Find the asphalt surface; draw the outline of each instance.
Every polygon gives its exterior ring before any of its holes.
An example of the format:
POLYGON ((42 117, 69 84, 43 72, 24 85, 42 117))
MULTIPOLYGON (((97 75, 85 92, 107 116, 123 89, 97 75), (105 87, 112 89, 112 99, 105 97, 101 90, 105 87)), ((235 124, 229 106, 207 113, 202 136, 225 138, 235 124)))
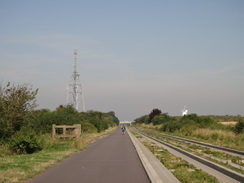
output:
POLYGON ((130 139, 128 134, 122 135, 120 128, 113 133, 108 136, 93 143, 89 148, 74 155, 64 160, 58 164, 47 170, 43 173, 35 177, 28 183, 97 183, 149 183, 150 181, 144 168, 141 162, 134 146, 130 139))

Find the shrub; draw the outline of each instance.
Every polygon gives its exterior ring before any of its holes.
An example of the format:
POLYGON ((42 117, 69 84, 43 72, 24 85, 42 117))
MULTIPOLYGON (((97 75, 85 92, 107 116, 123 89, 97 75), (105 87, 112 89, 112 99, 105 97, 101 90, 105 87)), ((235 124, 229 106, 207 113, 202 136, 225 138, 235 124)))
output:
POLYGON ((164 123, 168 122, 172 120, 172 121, 175 120, 166 113, 164 113, 159 115, 158 115, 153 118, 152 121, 153 125, 163 124, 164 123))
POLYGON ((144 123, 148 123, 149 117, 149 115, 146 115, 139 117, 134 120, 136 124, 137 123, 140 124, 144 123))
POLYGON ((83 121, 85 122, 81 122, 81 128, 82 132, 89 132, 87 133, 92 132, 98 131, 97 130, 94 125, 88 122, 89 121, 83 121))
POLYGON ((192 120, 186 120, 180 124, 182 125, 181 130, 182 134, 188 136, 192 135, 193 132, 198 128, 198 124, 197 124, 192 120))
POLYGON ((0 84, 0 138, 5 139, 9 138, 11 135, 13 133, 20 130, 23 126, 26 126, 26 121, 24 120, 29 111, 32 111, 36 106, 36 97, 38 90, 33 90, 31 86, 27 84, 15 86, 16 85, 10 86, 9 82, 8 85, 4 86, 0 84))
POLYGON ((153 118, 156 116, 161 114, 162 113, 161 110, 157 109, 153 109, 149 115, 149 123, 152 122, 153 118))
POLYGON ((106 129, 104 127, 104 125, 101 120, 97 118, 92 118, 94 119, 90 119, 92 120, 90 121, 92 125, 94 125, 97 129, 97 130, 99 134, 102 130, 106 129))
POLYGON ((166 123, 162 126, 161 130, 167 132, 174 132, 181 129, 182 125, 180 122, 176 121, 171 121, 166 123))
POLYGON ((239 120, 239 121, 236 125, 234 131, 236 132, 234 133, 241 134, 239 133, 244 133, 244 120, 239 120))
POLYGON ((33 130, 25 128, 24 128, 17 132, 9 139, 9 143, 10 149, 14 152, 18 154, 31 154, 37 151, 42 150, 42 142, 33 130))
POLYGON ((213 140, 217 140, 219 138, 219 134, 217 133, 213 133, 211 136, 211 137, 213 140))
POLYGON ((2 118, 1 117, 0 115, 0 142, 5 140, 6 139, 10 137, 10 135, 14 133, 14 131, 12 127, 11 123, 10 123, 6 120, 2 118))
POLYGON ((10 150, 8 145, 4 143, 1 143, 0 141, 0 157, 8 156, 12 155, 12 154, 11 150, 10 150))

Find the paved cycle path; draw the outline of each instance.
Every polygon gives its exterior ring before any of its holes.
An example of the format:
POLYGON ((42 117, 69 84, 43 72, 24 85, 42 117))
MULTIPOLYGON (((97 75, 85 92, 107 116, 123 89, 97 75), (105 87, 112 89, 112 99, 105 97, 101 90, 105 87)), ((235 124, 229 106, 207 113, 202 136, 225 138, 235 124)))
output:
POLYGON ((149 183, 150 181, 145 170, 142 165, 134 146, 128 134, 122 135, 120 128, 113 133, 106 137, 95 142, 89 148, 74 155, 64 160, 51 168, 47 170, 43 173, 35 177, 30 183, 45 183, 49 182, 52 183, 149 183))

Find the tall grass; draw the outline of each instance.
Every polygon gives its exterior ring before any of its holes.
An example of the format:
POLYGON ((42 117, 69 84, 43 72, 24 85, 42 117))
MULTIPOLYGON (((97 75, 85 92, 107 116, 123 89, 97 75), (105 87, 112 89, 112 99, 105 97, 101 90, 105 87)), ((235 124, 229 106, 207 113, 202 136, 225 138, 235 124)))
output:
POLYGON ((11 150, 9 149, 8 145, 1 143, 0 144, 0 158, 6 156, 12 155, 13 154, 11 150))
MULTIPOLYGON (((238 134, 234 133, 233 128, 229 126, 225 126, 220 124, 214 124, 210 126, 205 128, 197 128, 191 131, 190 135, 186 135, 186 129, 188 128, 184 128, 180 130, 178 130, 172 133, 168 132, 163 132, 171 135, 174 135, 186 138, 189 138, 209 143, 220 146, 239 150, 244 151, 244 133, 240 133, 238 134)), ((143 128, 152 130, 156 130, 162 133, 161 129, 163 125, 142 124, 140 126, 143 128)))
POLYGON ((201 129, 196 129, 196 130, 192 132, 191 136, 194 137, 198 138, 196 139, 201 139, 210 143, 223 146, 240 150, 244 151, 244 134, 235 134, 235 133, 231 131, 222 130, 218 130, 203 128, 199 128, 201 129))

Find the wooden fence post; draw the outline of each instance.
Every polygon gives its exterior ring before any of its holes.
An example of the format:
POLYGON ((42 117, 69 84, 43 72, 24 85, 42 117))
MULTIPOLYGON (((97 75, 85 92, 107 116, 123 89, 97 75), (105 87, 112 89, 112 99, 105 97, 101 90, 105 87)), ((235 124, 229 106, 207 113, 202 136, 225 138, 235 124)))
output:
POLYGON ((55 125, 54 123, 52 126, 52 138, 55 139, 56 132, 55 125))

